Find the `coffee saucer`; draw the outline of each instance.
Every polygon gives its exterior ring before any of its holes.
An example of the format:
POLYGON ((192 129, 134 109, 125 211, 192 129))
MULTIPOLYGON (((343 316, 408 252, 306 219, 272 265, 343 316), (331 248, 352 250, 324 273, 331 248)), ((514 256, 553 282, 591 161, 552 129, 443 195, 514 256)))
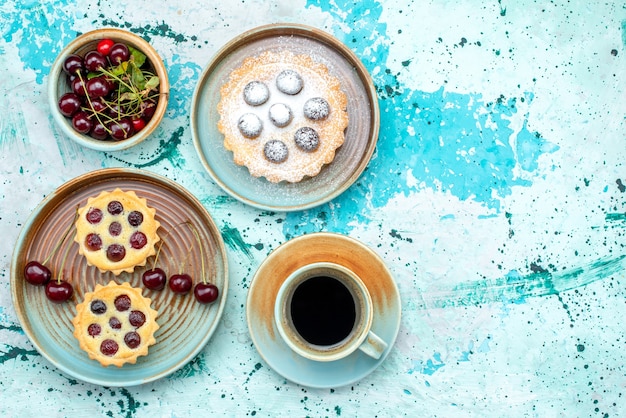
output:
POLYGON ((248 293, 246 312, 250 335, 257 350, 265 362, 276 372, 292 382, 308 387, 323 388, 334 388, 354 383, 374 371, 385 359, 393 346, 399 330, 401 315, 401 304, 398 288, 383 260, 371 249, 355 239, 334 233, 323 232, 304 235, 286 242, 277 248, 262 262, 254 276, 248 293), (325 362, 320 362, 307 359, 293 352, 282 339, 275 324, 274 313, 274 306, 280 286, 289 275, 302 266, 318 262, 332 262, 346 267, 356 273, 364 283, 372 297, 374 316, 371 330, 385 341, 388 346, 379 359, 372 358, 358 350, 340 360, 325 362))

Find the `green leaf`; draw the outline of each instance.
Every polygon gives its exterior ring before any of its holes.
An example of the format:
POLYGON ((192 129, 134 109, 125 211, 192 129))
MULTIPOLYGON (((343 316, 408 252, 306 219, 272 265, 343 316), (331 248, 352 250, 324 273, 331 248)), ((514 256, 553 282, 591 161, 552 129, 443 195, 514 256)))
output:
POLYGON ((126 62, 121 62, 119 65, 112 68, 111 71, 112 74, 119 77, 120 76, 126 73, 128 65, 128 62, 124 61, 126 62))
POLYGON ((137 66, 133 64, 131 67, 131 84, 139 90, 143 90, 146 80, 144 75, 142 71, 137 66))
POLYGON ((125 92, 119 96, 119 100, 122 101, 133 101, 138 100, 138 94, 134 92, 125 92))
POLYGON ((157 76, 151 76, 145 84, 145 88, 149 90, 155 89, 159 86, 160 82, 159 77, 157 76))
POLYGON ((138 67, 140 67, 145 63, 146 59, 146 55, 144 54, 140 51, 136 49, 131 46, 128 46, 130 52, 131 58, 137 66, 138 67))

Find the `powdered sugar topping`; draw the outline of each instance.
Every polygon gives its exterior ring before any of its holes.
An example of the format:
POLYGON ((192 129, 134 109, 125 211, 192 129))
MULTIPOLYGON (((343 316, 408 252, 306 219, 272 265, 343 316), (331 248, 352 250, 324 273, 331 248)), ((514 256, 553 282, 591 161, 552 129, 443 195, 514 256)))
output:
POLYGON ((327 118, 330 112, 330 106, 328 102, 323 98, 319 97, 315 97, 310 99, 305 102, 304 107, 304 115, 309 119, 316 121, 322 120, 327 118))
POLYGON ((276 85, 278 90, 286 94, 293 95, 298 94, 302 90, 303 84, 303 80, 299 73, 290 69, 281 71, 276 78, 276 85))
POLYGON ((275 163, 282 163, 287 159, 288 155, 288 148, 285 143, 279 140, 274 139, 267 142, 264 147, 264 155, 270 162, 275 163))
POLYGON ((240 117, 238 123, 238 127, 241 133, 246 137, 251 139, 255 138, 259 136, 263 128, 263 123, 257 115, 253 113, 246 113, 240 117))
POLYGON ((272 122, 278 127, 286 127, 291 121, 293 117, 292 111, 286 104, 282 103, 275 103, 270 107, 269 112, 269 117, 272 122))
POLYGON ((306 126, 299 129, 295 132, 294 137, 295 144, 299 147, 298 148, 306 152, 312 152, 316 150, 319 146, 320 141, 318 133, 312 128, 306 126))
POLYGON ((248 104, 252 106, 258 106, 264 104, 269 98, 270 93, 268 88, 263 82, 254 80, 256 81, 252 81, 246 85, 243 91, 244 101, 248 104))

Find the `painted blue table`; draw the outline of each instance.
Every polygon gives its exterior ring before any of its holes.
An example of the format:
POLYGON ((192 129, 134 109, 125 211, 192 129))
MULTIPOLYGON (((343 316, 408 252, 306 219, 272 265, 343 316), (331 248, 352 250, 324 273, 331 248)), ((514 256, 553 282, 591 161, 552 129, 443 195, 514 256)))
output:
POLYGON ((620 416, 626 414, 624 232, 626 217, 626 5, 622 2, 444 1, 244 1, 229 3, 194 0, 159 2, 141 0, 115 2, 55 0, 45 2, 8 0, 0 6, 0 62, 2 97, 0 104, 0 233, 0 416, 84 416, 91 410, 107 416, 188 416, 197 411, 236 416, 620 416), (9 272, 13 246, 26 219, 43 198, 66 181, 103 166, 147 169, 176 181, 197 196, 216 221, 228 250, 230 277, 228 300, 219 328, 199 356, 172 375, 142 386, 108 388, 85 383, 62 374, 35 350, 21 328, 11 301, 9 272), (381 128, 376 152, 364 174, 342 196, 314 209, 284 213, 257 210, 231 198, 213 183, 200 162, 191 138, 189 109, 194 88, 205 65, 224 43, 254 26, 278 22, 305 23, 327 31, 343 41, 364 63, 376 84, 381 112, 381 128), (398 339, 388 358, 373 373, 352 386, 314 390, 291 383, 266 365, 254 348, 246 325, 245 302, 251 278, 268 253, 289 239, 316 231, 337 232, 360 240, 381 256, 393 274, 402 295, 402 320, 398 339), (64 138, 51 118, 46 95, 47 73, 57 53, 79 33, 106 26, 122 27, 148 39, 165 60, 172 88, 171 101, 164 121, 151 139, 128 151, 105 153, 84 149, 64 138))

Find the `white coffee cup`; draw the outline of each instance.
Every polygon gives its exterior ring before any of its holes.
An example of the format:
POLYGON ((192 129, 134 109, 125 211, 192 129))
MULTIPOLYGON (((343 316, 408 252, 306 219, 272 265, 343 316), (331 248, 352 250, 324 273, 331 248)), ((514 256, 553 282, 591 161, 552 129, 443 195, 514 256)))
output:
POLYGON ((373 304, 368 289, 356 274, 344 266, 328 262, 318 262, 301 267, 288 276, 279 289, 274 308, 275 322, 279 333, 286 344, 296 353, 306 358, 317 361, 332 361, 341 359, 359 350, 375 359, 379 359, 387 347, 387 343, 371 331, 373 319, 373 304))

